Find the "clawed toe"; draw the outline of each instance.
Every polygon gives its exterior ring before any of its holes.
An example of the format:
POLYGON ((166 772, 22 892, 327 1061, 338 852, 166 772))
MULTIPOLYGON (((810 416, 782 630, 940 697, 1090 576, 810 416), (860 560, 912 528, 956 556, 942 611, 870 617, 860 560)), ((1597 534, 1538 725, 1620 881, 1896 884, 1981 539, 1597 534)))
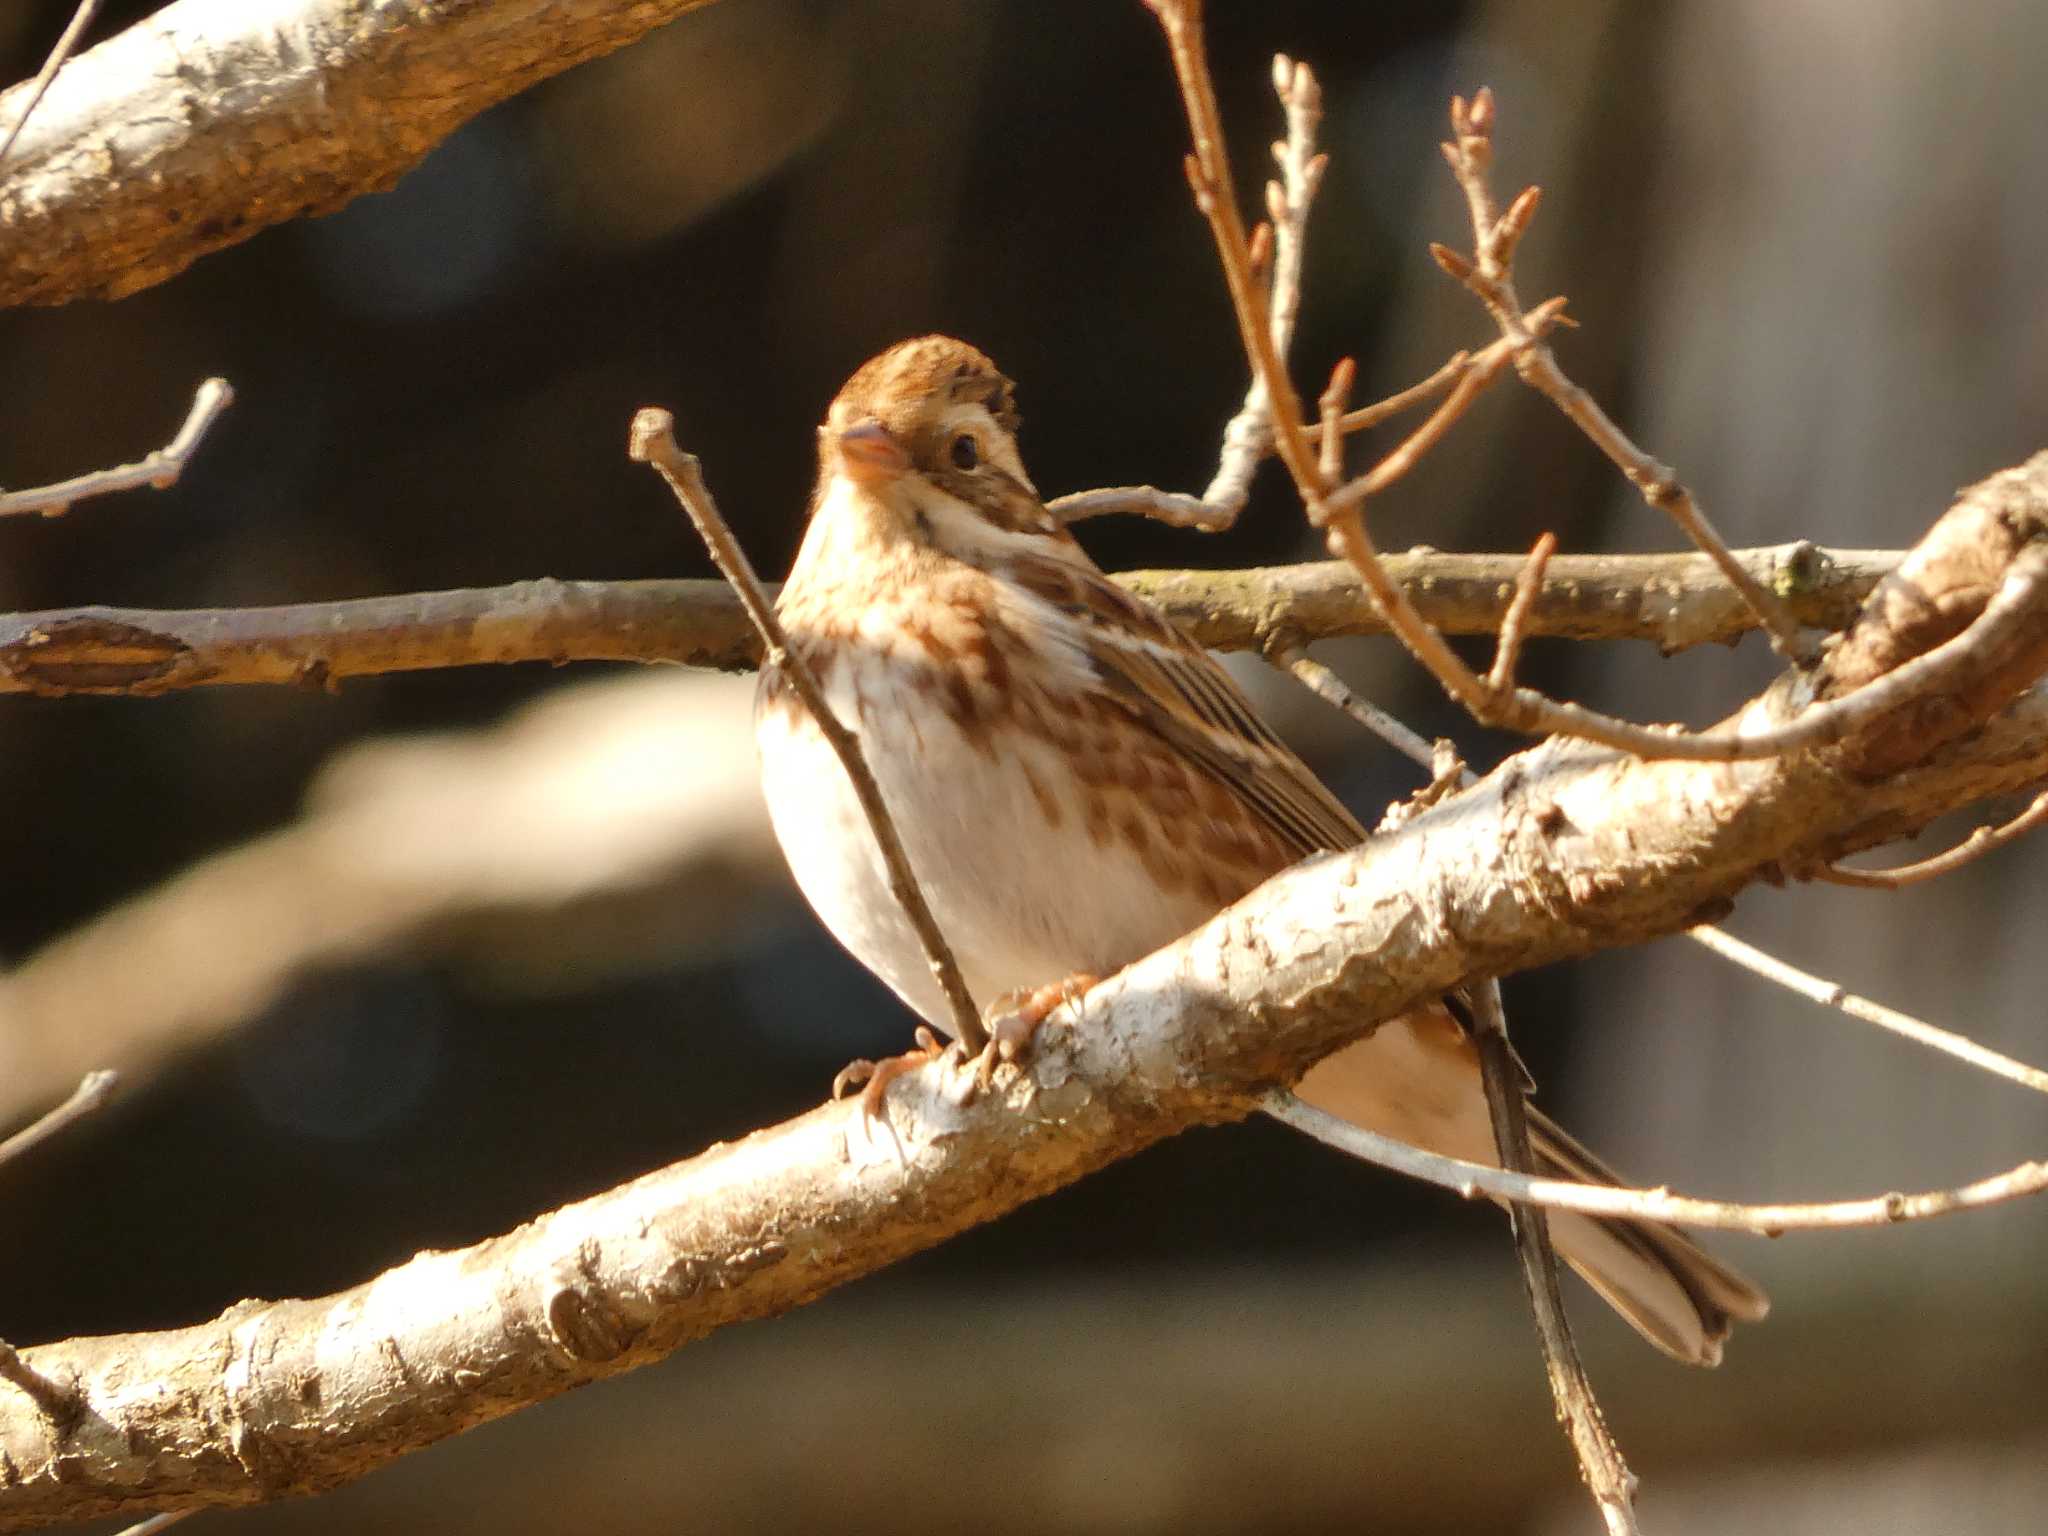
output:
POLYGON ((985 1021, 989 1040, 975 1061, 977 1089, 988 1088, 997 1064, 1017 1062, 1027 1055, 1045 1021, 1060 1007, 1078 999, 1102 979, 1094 974, 1076 972, 1054 983, 1004 994, 988 1007, 985 1021))
MULTIPOLYGON (((893 1140, 895 1133, 886 1116, 886 1095, 889 1086, 895 1079, 941 1058, 955 1048, 949 1044, 943 1046, 930 1029, 920 1025, 915 1032, 916 1045, 910 1051, 878 1060, 856 1059, 836 1074, 831 1087, 832 1099, 839 1100, 856 1087, 860 1087, 859 1115, 870 1131, 877 1122, 888 1128, 893 1140)), ((904 1156, 899 1139, 897 1149, 899 1160, 904 1156)))

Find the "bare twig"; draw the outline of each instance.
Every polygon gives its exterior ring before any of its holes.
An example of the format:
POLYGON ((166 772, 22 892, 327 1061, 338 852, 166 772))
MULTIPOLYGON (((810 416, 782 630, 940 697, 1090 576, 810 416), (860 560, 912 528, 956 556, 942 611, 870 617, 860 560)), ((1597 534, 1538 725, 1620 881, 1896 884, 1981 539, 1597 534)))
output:
POLYGON ((1833 884, 1870 889, 1894 890, 1949 874, 2014 841, 2048 821, 2048 791, 2038 796, 2021 814, 2000 825, 1977 827, 1964 842, 1939 854, 1906 865, 1880 870, 1856 868, 1833 862, 1816 867, 1812 877, 1833 884))
MULTIPOLYGON (((1271 146, 1281 175, 1266 185, 1271 224, 1260 226, 1246 255, 1247 275, 1261 288, 1273 345, 1283 358, 1290 347, 1300 305, 1306 222, 1328 160, 1313 148, 1322 110, 1320 88, 1308 66, 1278 54, 1273 61, 1273 85, 1287 116, 1287 137, 1271 146)), ((1201 498, 1146 486, 1109 488, 1062 496, 1047 506, 1064 524, 1112 513, 1139 513, 1176 527, 1218 531, 1232 526, 1248 502, 1252 478, 1273 445, 1268 393, 1256 370, 1239 410, 1225 427, 1217 472, 1201 498)), ((1462 354, 1420 386, 1364 412, 1352 431, 1427 396, 1463 358, 1462 354)))
POLYGON ((0 141, 0 163, 4 161, 23 128, 67 59, 71 56, 99 8, 100 0, 80 0, 71 18, 31 85, 26 101, 0 141))
POLYGON ((165 489, 175 484, 208 430, 233 400, 233 390, 226 380, 216 377, 203 381, 196 391, 187 416, 172 441, 135 463, 91 472, 51 485, 0 494, 0 516, 35 513, 47 518, 62 516, 77 501, 142 487, 165 489))
POLYGON ((1962 1036, 1850 992, 1838 984, 1804 971, 1718 929, 1703 927, 1690 930, 1688 936, 1712 952, 1822 1006, 1833 1008, 2035 1092, 2048 1093, 2048 1073, 1992 1050, 1962 1036))
POLYGON ((62 1103, 20 1131, 0 1142, 0 1165, 22 1155, 51 1136, 104 1105, 119 1081, 119 1074, 111 1070, 102 1069, 87 1073, 70 1096, 62 1103))
POLYGON ((1495 659, 1487 680, 1489 687, 1502 693, 1513 686, 1530 612, 1541 585, 1546 567, 1555 553, 1557 541, 1553 533, 1545 532, 1534 547, 1520 576, 1500 630, 1495 659))
MULTIPOLYGON (((1267 183, 1266 194, 1274 247, 1267 303, 1268 331, 1275 353, 1284 360, 1290 348, 1299 312, 1306 226, 1310 209, 1327 165, 1327 157, 1314 151, 1315 138, 1322 112, 1321 89, 1309 67, 1282 54, 1273 60, 1273 85, 1287 116, 1287 138, 1271 147, 1282 177, 1267 183)), ((1201 499, 1211 506, 1230 509, 1233 518, 1246 504, 1255 470, 1274 445, 1268 388, 1256 368, 1239 411, 1225 428, 1219 469, 1201 499)))
POLYGON ((1677 1194, 1666 1188, 1626 1188, 1520 1175, 1474 1162, 1444 1157, 1374 1133, 1306 1104, 1290 1093, 1274 1092, 1260 1103, 1263 1111, 1317 1140, 1366 1161, 1472 1199, 1518 1202, 1596 1217, 1641 1220, 1775 1237, 1789 1231, 1879 1227, 1955 1214, 2048 1192, 2048 1161, 2029 1161, 1989 1177, 1949 1188, 1827 1202, 1771 1204, 1732 1202, 1677 1194))
POLYGON ((1386 711, 1371 703, 1328 668, 1295 647, 1276 647, 1269 658, 1273 664, 1291 674, 1328 703, 1341 710, 1378 737, 1428 771, 1434 768, 1435 754, 1433 745, 1386 711))
MULTIPOLYGON (((1476 359, 1469 351, 1460 350, 1435 372, 1419 382, 1367 406, 1345 412, 1338 418, 1337 429, 1347 435, 1377 426, 1453 388, 1475 365, 1476 359)), ((1326 427, 1321 422, 1308 429, 1311 436, 1320 442, 1326 427)))
POLYGON ((1561 410, 1634 484, 1651 507, 1664 512, 1711 558, 1757 612, 1776 649, 1793 662, 1809 662, 1813 652, 1785 603, 1746 572, 1674 472, 1639 449, 1585 391, 1568 378, 1523 312, 1514 286, 1513 261, 1516 247, 1536 209, 1541 194, 1535 186, 1523 190, 1503 216, 1496 216, 1490 186, 1495 106, 1491 91, 1482 87, 1470 104, 1455 96, 1451 108, 1453 140, 1441 147, 1468 202, 1475 243, 1474 259, 1469 262, 1439 248, 1439 261, 1483 302, 1514 349, 1517 373, 1561 410))
POLYGON ((159 1514, 133 1524, 116 1533, 115 1536, 153 1536, 199 1511, 194 1507, 159 1514))
POLYGON ((644 408, 634 417, 629 446, 630 457, 655 467, 682 503, 728 582, 734 587, 762 641, 768 665, 779 667, 833 748, 856 793, 883 857, 892 893, 922 943, 933 976, 952 1009, 955 1035, 970 1054, 981 1051, 989 1039, 955 958, 924 897, 879 788, 865 760, 859 742, 834 713, 805 660, 791 648, 757 576, 713 501, 695 456, 682 452, 674 441, 672 415, 657 408, 644 408))
POLYGON ((1139 514, 1170 526, 1207 532, 1222 531, 1232 525, 1243 506, 1225 507, 1187 493, 1171 492, 1147 485, 1103 488, 1064 495, 1047 503, 1047 508, 1061 523, 1068 524, 1110 514, 1139 514))
MULTIPOLYGON (((1637 1480, 1628 1468, 1595 1397, 1567 1320, 1559 1284, 1558 1264, 1545 1213, 1539 1206, 1510 1202, 1508 1209, 1519 1263, 1540 1343, 1556 1412, 1574 1448, 1584 1478, 1613 1536, 1633 1536, 1637 1529, 1632 1503, 1637 1480)), ((1482 1076, 1498 1156, 1504 1171, 1527 1174, 1534 1166, 1527 1122, 1524 1077, 1509 1041, 1497 981, 1489 980, 1470 989, 1482 1076)))
POLYGON ((10 1383, 31 1399, 51 1424, 67 1428, 78 1419, 80 1404, 76 1391, 42 1374, 23 1359, 13 1345, 0 1339, 0 1379, 10 1383))

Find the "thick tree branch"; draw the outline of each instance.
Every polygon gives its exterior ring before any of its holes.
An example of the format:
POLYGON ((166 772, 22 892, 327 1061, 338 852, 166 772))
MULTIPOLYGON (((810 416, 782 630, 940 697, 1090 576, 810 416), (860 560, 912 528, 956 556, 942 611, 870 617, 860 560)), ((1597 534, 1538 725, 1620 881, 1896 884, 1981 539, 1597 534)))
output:
MULTIPOLYGON (((256 608, 148 610, 96 606, 0 616, 0 693, 154 695, 193 687, 244 684, 327 686, 349 677, 480 664, 589 661, 667 662, 730 671, 752 670, 760 653, 739 601, 718 581, 562 581, 545 578, 496 587, 256 608)), ((1668 651, 1739 638, 1755 621, 1703 555, 1558 556, 1551 563, 1529 614, 1528 634, 1589 640, 1640 637, 1668 651)), ((1163 610, 1204 645, 1218 649, 1264 649, 1271 643, 1386 632, 1384 625, 1347 564, 1328 562, 1243 570, 1129 571, 1116 579, 1163 610)), ((1386 556, 1383 563, 1427 619, 1448 634, 1492 634, 1500 627, 1522 557, 1429 553, 1386 556)), ((1740 552, 1752 569, 1780 586, 1805 623, 1840 630, 1899 555, 1882 551, 1828 551, 1799 543, 1740 552)))
MULTIPOLYGON (((0 307, 120 297, 173 276, 198 258, 291 218, 332 212, 363 193, 385 190, 446 136, 481 111, 557 73, 623 46, 709 0, 387 0, 369 7, 352 0, 275 0, 243 5, 177 0, 129 29, 72 60, 58 73, 9 155, 0 189, 0 307)), ((33 88, 26 82, 0 96, 0 123, 14 120, 33 88)))
MULTIPOLYGON (((99 1514, 252 1502, 331 1487, 397 1455, 584 1382, 646 1363, 721 1325, 774 1314, 1031 1199, 1185 1126, 1245 1115, 1269 1089, 1381 1020, 1468 982, 1678 931, 1723 908, 1750 881, 1848 851, 1984 797, 2048 779, 2048 696, 2034 688, 2000 711, 1969 679, 1946 746, 1877 780, 1861 778, 1860 738, 1828 751, 1731 764, 1636 759, 1581 743, 1547 742, 1368 845, 1295 868, 1191 935, 1089 992, 1026 1073, 1001 1073, 997 1093, 962 1106, 962 1077, 936 1065, 900 1080, 887 1101, 905 1159, 859 1160, 853 1105, 831 1105, 458 1253, 426 1254, 356 1289, 318 1300, 243 1304, 210 1323, 166 1333, 66 1341, 22 1352, 39 1379, 76 1384, 76 1422, 62 1428, 20 1394, 0 1394, 0 1446, 14 1480, 0 1488, 0 1532, 99 1514)), ((1745 712, 1766 717, 1789 706, 1790 678, 1745 712)), ((2048 621, 2033 625, 2029 667, 2048 668, 2048 621)), ((1944 519, 1929 544, 1962 538, 1966 524, 1944 519)), ((2016 679, 2011 657, 1985 656, 1986 670, 2016 679)), ((1923 559, 1925 571, 1960 570, 1963 562, 1923 559)))

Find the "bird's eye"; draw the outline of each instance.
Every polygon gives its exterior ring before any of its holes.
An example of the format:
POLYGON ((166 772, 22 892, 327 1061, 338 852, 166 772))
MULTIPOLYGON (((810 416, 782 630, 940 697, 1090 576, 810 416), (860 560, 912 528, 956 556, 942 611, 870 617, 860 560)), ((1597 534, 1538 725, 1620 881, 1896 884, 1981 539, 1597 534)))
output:
POLYGON ((979 445, 973 434, 963 432, 955 437, 950 444, 950 457, 954 466, 963 471, 970 471, 976 468, 979 462, 979 445))

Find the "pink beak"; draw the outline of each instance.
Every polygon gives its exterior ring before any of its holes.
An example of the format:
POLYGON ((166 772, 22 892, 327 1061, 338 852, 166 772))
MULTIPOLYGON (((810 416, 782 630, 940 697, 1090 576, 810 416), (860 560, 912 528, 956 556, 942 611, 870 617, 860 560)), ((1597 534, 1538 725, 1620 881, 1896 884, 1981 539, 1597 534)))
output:
POLYGON ((837 446, 842 470, 849 478, 862 485, 878 485, 899 476, 910 467, 908 450, 878 421, 869 418, 838 433, 837 446))

